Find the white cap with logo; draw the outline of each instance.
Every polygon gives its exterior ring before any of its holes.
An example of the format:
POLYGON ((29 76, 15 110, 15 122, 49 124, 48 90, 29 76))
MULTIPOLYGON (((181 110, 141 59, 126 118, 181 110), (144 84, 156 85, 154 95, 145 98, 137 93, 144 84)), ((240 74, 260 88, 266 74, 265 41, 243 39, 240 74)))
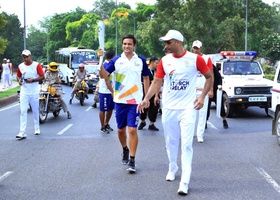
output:
POLYGON ((195 40, 192 45, 192 47, 196 47, 201 48, 202 46, 202 42, 198 40, 195 40))
POLYGON ((169 30, 165 36, 159 38, 159 41, 168 41, 172 39, 173 39, 183 42, 184 38, 183 36, 179 31, 175 30, 169 30))
POLYGON ((23 55, 27 56, 31 55, 31 52, 28 50, 23 50, 21 55, 23 55))

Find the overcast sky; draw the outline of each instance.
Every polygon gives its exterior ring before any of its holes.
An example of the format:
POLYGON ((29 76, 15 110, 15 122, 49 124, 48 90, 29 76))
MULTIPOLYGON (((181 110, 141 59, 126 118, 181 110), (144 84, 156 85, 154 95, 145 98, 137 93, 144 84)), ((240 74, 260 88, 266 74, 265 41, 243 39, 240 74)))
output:
MULTIPOLYGON (((68 12, 72 10, 75 10, 78 6, 83 9, 87 11, 91 10, 93 8, 93 4, 95 0, 25 0, 26 14, 26 25, 28 26, 32 24, 39 27, 37 22, 43 20, 44 16, 45 17, 51 16, 56 13, 63 13, 68 12)), ((0 12, 4 11, 9 14, 14 14, 18 16, 23 26, 24 22, 24 0, 0 0, 0 12)), ((117 0, 117 2, 123 2, 127 3, 131 5, 132 9, 135 9, 136 5, 136 2, 142 2, 146 4, 151 4, 151 5, 155 4, 156 0, 117 0)), ((273 2, 279 0, 262 0, 270 5, 273 2)))
MULTIPOLYGON (((51 16, 56 13, 63 13, 68 12, 75 9, 79 7, 87 11, 91 10, 93 8, 93 4, 96 0, 25 0, 26 16, 26 24, 27 26, 31 24, 37 26, 37 22, 43 20, 44 17, 51 16)), ((24 0, 0 0, 0 12, 4 11, 9 14, 14 14, 18 16, 23 26, 24 23, 24 0)), ((151 4, 151 5, 155 4, 156 0, 117 0, 117 2, 124 2, 131 5, 132 9, 136 9, 136 2, 142 2, 146 4, 151 4)))

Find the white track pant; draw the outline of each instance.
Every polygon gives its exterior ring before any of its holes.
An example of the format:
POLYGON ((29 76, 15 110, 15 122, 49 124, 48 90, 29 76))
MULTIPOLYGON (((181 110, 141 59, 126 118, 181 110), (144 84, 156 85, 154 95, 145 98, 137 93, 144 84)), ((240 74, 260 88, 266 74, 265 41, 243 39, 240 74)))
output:
POLYGON ((177 158, 180 139, 181 137, 181 161, 182 169, 181 182, 188 183, 189 185, 192 167, 193 148, 192 148, 196 116, 196 110, 193 108, 189 108, 191 109, 178 110, 162 109, 162 121, 164 132, 165 137, 167 154, 169 161, 169 170, 173 170, 177 163, 177 158))
MULTIPOLYGON (((206 95, 204 100, 204 104, 202 108, 199 110, 197 110, 196 125, 196 132, 197 138, 199 138, 203 139, 204 134, 205 130, 206 119, 207 115, 207 111, 209 98, 208 95, 206 95)), ((197 93, 197 97, 199 96, 197 93)))
POLYGON ((24 133, 26 132, 27 120, 27 113, 30 103, 30 105, 32 109, 33 115, 34 127, 35 131, 40 130, 39 127, 39 94, 35 95, 25 95, 20 94, 20 107, 21 111, 20 120, 20 132, 24 133))

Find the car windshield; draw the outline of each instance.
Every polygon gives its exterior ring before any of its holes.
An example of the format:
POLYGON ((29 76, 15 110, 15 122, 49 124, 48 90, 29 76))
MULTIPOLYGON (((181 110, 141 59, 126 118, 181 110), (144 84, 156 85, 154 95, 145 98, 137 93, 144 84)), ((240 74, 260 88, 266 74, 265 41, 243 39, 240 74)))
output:
POLYGON ((93 51, 76 51, 71 53, 72 59, 72 68, 77 69, 79 64, 82 63, 86 65, 89 64, 94 64, 98 63, 97 57, 95 52, 93 51))
POLYGON ((226 75, 247 75, 251 74, 256 75, 261 75, 262 73, 261 69, 258 63, 259 62, 249 61, 231 61, 229 62, 225 62, 223 66, 223 74, 226 75))

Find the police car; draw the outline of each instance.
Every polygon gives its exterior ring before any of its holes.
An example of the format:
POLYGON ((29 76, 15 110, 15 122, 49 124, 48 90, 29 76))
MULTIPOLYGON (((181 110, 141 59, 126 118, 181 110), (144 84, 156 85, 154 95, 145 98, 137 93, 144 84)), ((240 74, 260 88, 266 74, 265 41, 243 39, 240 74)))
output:
POLYGON ((272 129, 272 135, 276 135, 277 137, 278 144, 280 145, 280 63, 279 63, 275 73, 273 86, 271 91, 272 93, 272 101, 271 108, 269 108, 269 114, 272 118, 273 116, 272 129))
POLYGON ((254 51, 223 51, 219 54, 224 58, 216 63, 216 66, 220 72, 222 77, 222 83, 224 102, 225 110, 228 117, 232 117, 236 114, 238 110, 247 108, 251 106, 257 106, 265 109, 266 114, 268 115, 268 110, 271 106, 271 90, 273 83, 273 81, 266 79, 261 66, 259 62, 254 59, 258 53, 254 51))

